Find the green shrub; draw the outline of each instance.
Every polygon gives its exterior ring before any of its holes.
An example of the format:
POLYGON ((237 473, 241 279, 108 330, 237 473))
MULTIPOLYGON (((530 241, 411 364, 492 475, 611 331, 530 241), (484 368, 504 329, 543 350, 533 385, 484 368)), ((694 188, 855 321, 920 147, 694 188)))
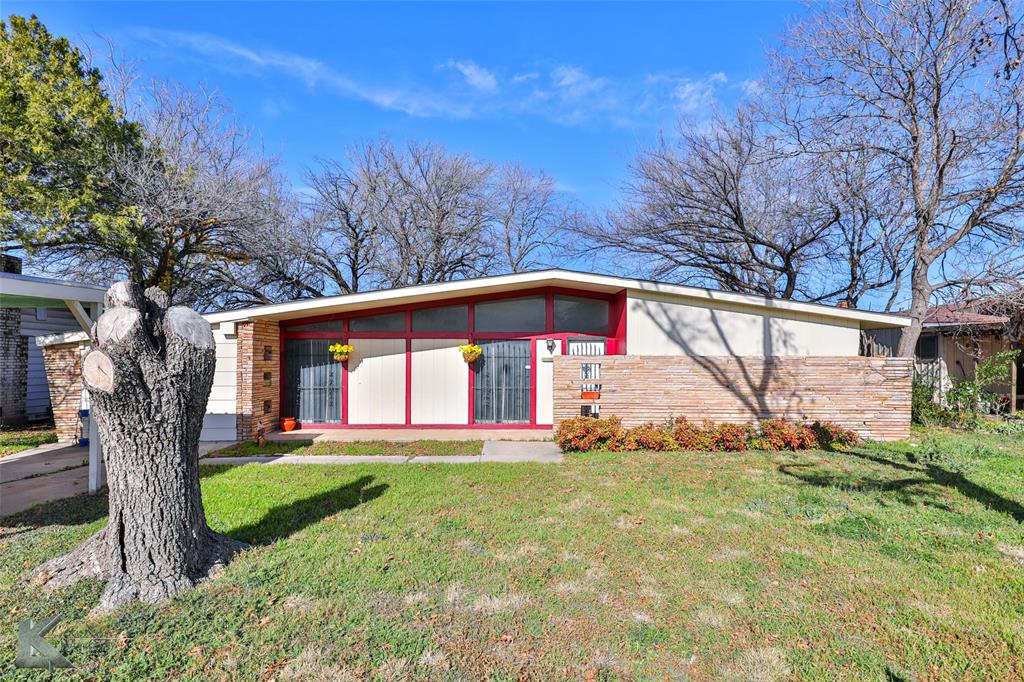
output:
POLYGON ((952 412, 934 400, 936 388, 933 382, 920 379, 914 379, 912 384, 911 407, 911 420, 913 424, 925 426, 949 426, 954 419, 952 412))

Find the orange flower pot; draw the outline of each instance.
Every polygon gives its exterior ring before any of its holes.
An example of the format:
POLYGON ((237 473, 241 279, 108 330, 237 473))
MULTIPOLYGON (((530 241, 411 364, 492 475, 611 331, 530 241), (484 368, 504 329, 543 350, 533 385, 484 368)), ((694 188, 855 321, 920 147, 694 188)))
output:
POLYGON ((600 398, 600 391, 582 391, 581 394, 582 399, 589 400, 595 400, 600 398))
POLYGON ((281 427, 285 432, 289 432, 294 430, 297 426, 297 422, 295 418, 291 417, 287 417, 281 419, 281 427))

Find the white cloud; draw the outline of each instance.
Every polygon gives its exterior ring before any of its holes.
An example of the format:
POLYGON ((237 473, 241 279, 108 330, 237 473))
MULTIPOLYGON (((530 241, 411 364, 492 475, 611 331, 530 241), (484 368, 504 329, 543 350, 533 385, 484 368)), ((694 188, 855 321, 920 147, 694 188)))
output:
POLYGON ((727 81, 726 76, 720 72, 701 79, 680 78, 672 91, 672 97, 677 103, 676 107, 681 113, 688 114, 698 113, 710 109, 716 101, 715 88, 720 85, 724 85, 727 81))
POLYGON ((466 60, 461 61, 449 60, 447 66, 460 72, 468 85, 482 92, 491 93, 496 92, 498 88, 498 84, 497 79, 493 73, 472 61, 466 60))
MULTIPOLYGON (((347 98, 367 102, 382 109, 403 112, 411 116, 456 119, 488 117, 537 117, 564 125, 648 129, 666 127, 680 114, 697 119, 706 118, 714 108, 719 92, 750 93, 761 84, 754 80, 730 84, 725 74, 719 72, 700 76, 683 76, 669 71, 635 77, 594 74, 575 64, 557 64, 545 71, 522 70, 507 81, 518 87, 502 89, 494 71, 470 59, 450 60, 436 68, 456 70, 466 85, 488 97, 466 97, 466 88, 449 80, 436 83, 405 81, 389 85, 386 75, 369 80, 350 75, 321 60, 286 51, 251 48, 211 34, 138 28, 133 35, 173 54, 187 58, 201 57, 205 63, 227 72, 277 76, 294 80, 311 89, 327 90, 347 98)), ((265 116, 274 117, 288 111, 287 99, 264 100, 261 109, 265 116)))
POLYGON ((210 34, 147 29, 137 29, 134 35, 164 47, 185 48, 204 56, 214 58, 213 65, 224 69, 243 68, 258 72, 275 71, 300 80, 309 88, 326 87, 344 96, 366 101, 385 109, 400 111, 410 115, 424 117, 440 116, 464 119, 472 114, 469 109, 440 93, 417 87, 382 86, 363 83, 340 72, 324 62, 293 53, 270 50, 254 50, 210 34))
POLYGON ((757 97, 764 93, 764 85, 761 80, 753 79, 740 81, 740 87, 744 95, 748 97, 757 97))
POLYGON ((578 99, 601 90, 607 85, 607 79, 592 77, 578 67, 562 65, 552 69, 550 76, 552 84, 561 97, 568 99, 578 99))

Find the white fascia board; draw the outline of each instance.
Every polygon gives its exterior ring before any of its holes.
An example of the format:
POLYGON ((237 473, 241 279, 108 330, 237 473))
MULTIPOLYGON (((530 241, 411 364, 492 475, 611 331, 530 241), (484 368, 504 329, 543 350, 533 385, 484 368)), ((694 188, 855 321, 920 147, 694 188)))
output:
POLYGON ((862 328, 895 327, 909 326, 910 320, 901 316, 755 296, 694 287, 564 270, 546 270, 534 272, 504 275, 370 292, 301 300, 204 315, 212 323, 226 321, 265 318, 282 320, 328 313, 404 304, 427 300, 435 300, 495 292, 516 288, 551 285, 602 291, 630 290, 665 294, 710 303, 725 302, 769 310, 797 312, 857 322, 862 328))
POLYGON ((62 300, 71 300, 88 303, 98 303, 103 301, 105 289, 101 287, 74 282, 66 282, 17 274, 5 273, 0 278, 0 291, 6 295, 57 299, 62 300))
POLYGON ((41 348, 53 345, 85 341, 89 341, 89 335, 83 331, 76 331, 72 332, 68 332, 45 335, 35 337, 35 342, 37 346, 41 348))

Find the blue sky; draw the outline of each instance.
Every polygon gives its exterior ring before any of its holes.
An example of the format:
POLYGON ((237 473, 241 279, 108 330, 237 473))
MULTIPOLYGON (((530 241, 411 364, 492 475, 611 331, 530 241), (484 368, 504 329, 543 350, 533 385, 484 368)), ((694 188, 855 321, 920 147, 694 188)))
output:
POLYGON ((716 106, 730 107, 763 77, 764 51, 801 10, 800 4, 780 2, 546 4, 321 3, 25 2, 3 0, 2 13, 38 14, 51 31, 81 42, 109 36, 143 74, 202 84, 223 94, 299 188, 304 169, 319 156, 341 156, 349 144, 386 135, 395 140, 428 139, 493 162, 514 161, 548 173, 589 207, 602 208, 614 202, 636 150, 655 142, 660 131, 670 135, 680 117, 699 122, 716 106))

